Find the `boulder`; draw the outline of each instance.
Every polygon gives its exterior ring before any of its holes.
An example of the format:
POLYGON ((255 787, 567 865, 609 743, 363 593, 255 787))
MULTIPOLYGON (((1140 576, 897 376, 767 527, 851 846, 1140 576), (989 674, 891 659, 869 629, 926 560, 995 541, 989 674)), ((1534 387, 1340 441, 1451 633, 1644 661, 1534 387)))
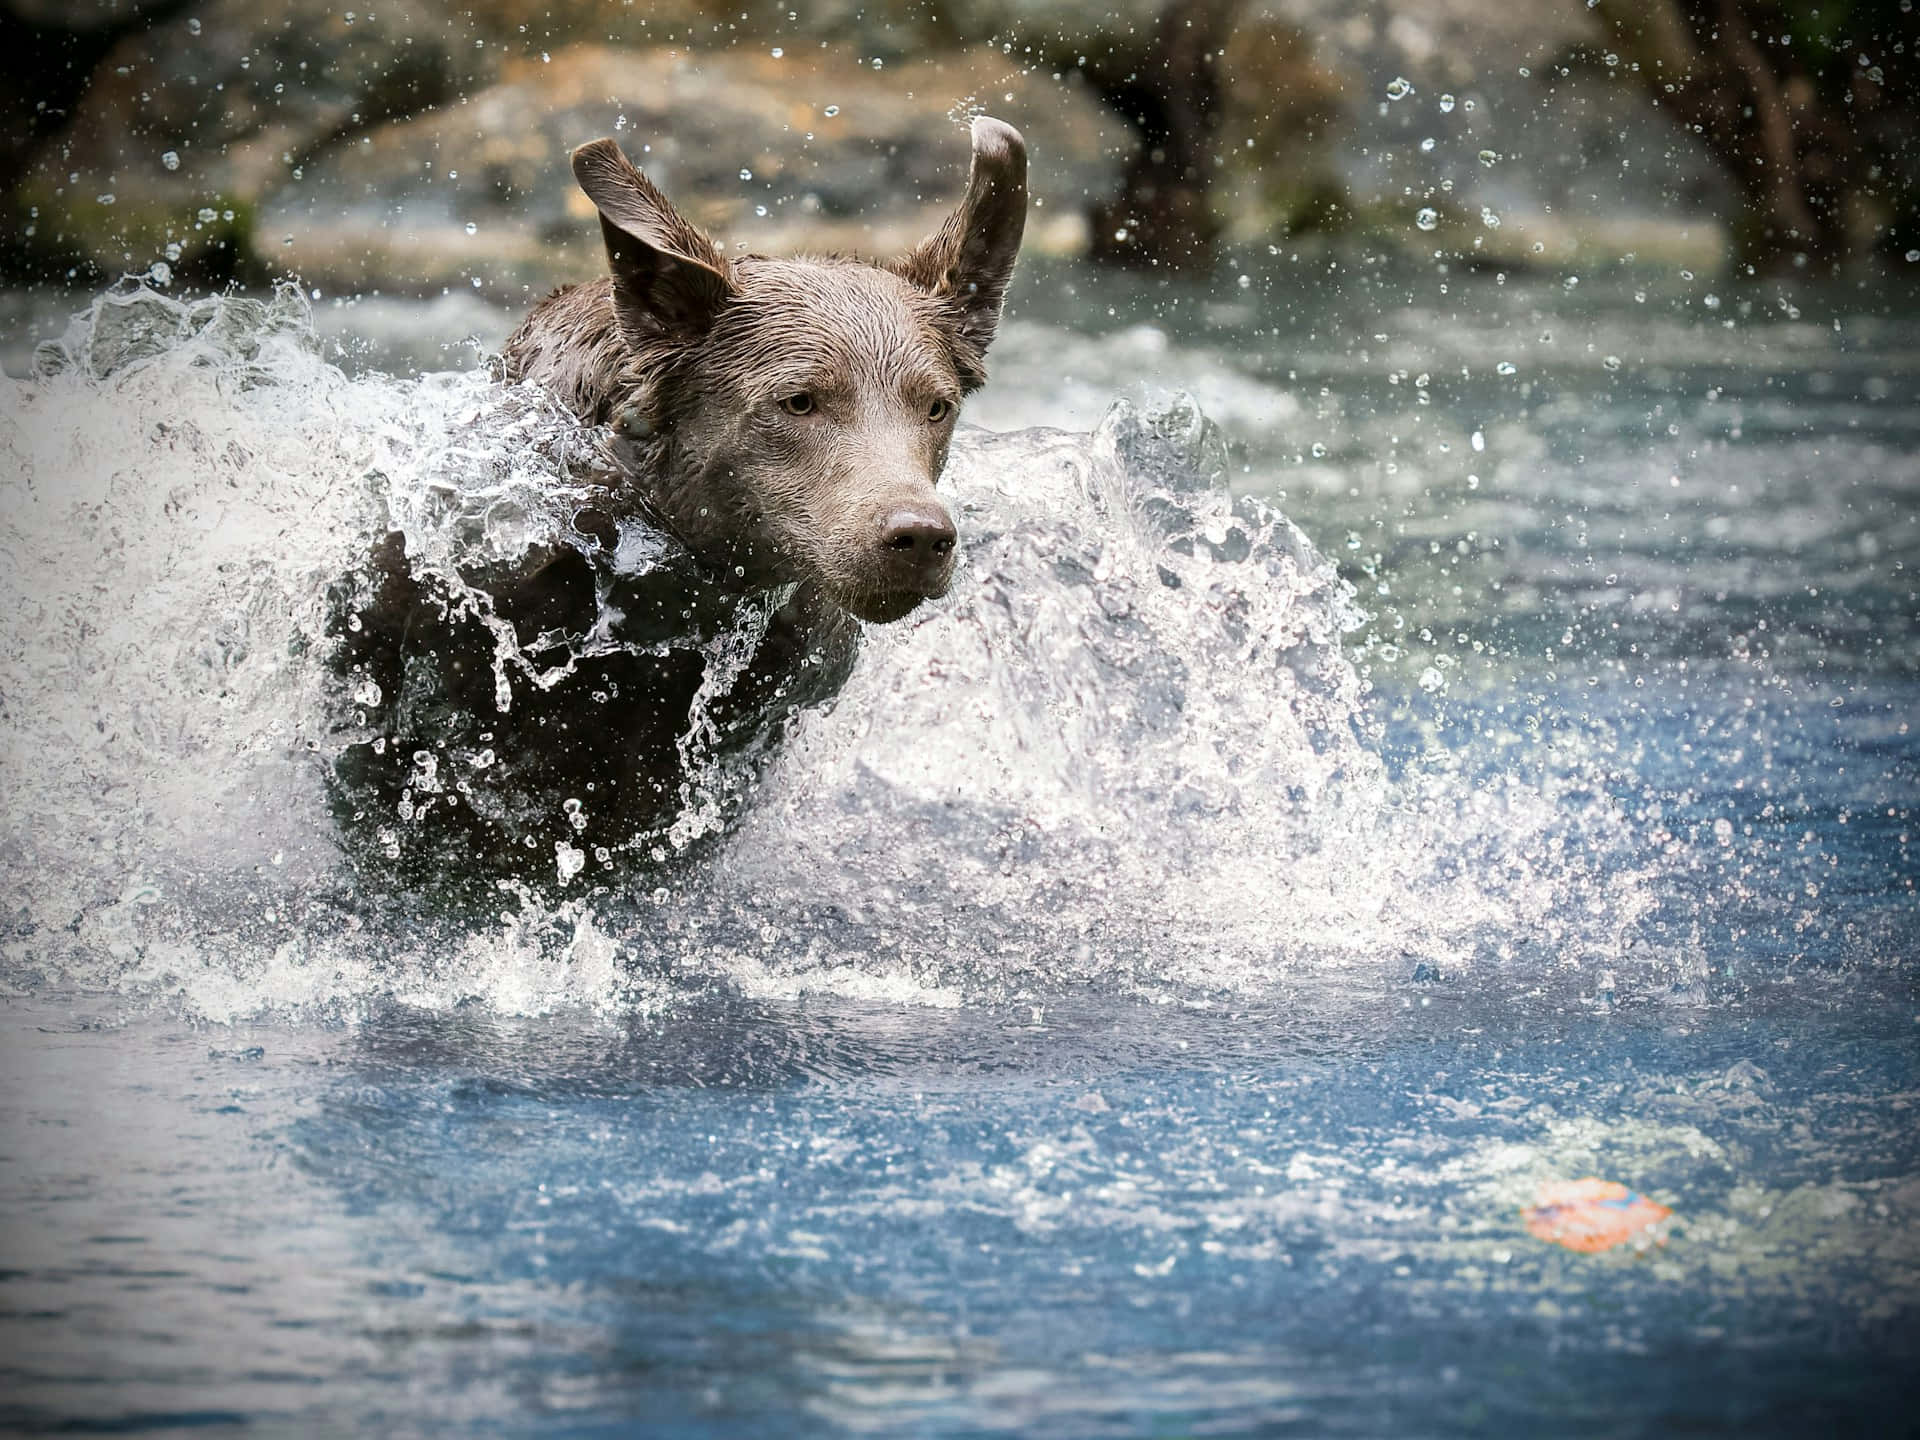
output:
MULTIPOLYGON (((1338 80, 1332 115, 1322 130, 1329 185, 1321 211, 1425 258, 1438 251, 1477 263, 1567 265, 1633 255, 1677 264, 1718 265, 1725 249, 1726 179, 1701 143, 1681 133, 1646 99, 1573 61, 1583 50, 1604 51, 1602 31, 1589 0, 1396 0, 1360 7, 1347 0, 1250 0, 1240 24, 1276 23, 1312 37, 1312 55, 1338 80)), ((1254 193, 1235 206, 1249 238, 1260 229, 1299 228, 1254 193)))
POLYGON ((296 179, 305 164, 341 138, 479 87, 496 69, 500 50, 476 29, 469 12, 420 0, 372 0, 364 12, 329 0, 205 0, 183 11, 175 5, 154 24, 124 31, 96 67, 66 126, 42 142, 12 189, 16 245, 30 256, 69 261, 109 274, 143 269, 158 258, 208 279, 261 275, 266 265, 253 249, 252 219, 263 197, 296 179))
POLYGON ((574 143, 609 133, 730 246, 889 252, 916 238, 960 184, 966 113, 985 109, 1025 130, 1033 155, 1032 251, 1079 252, 1136 216, 1179 230, 1156 250, 1206 266, 1213 236, 1232 246, 1271 244, 1302 230, 1362 224, 1392 242, 1504 264, 1632 251, 1711 258, 1721 248, 1728 184, 1710 155, 1634 92, 1566 60, 1605 41, 1584 0, 1379 0, 1119 0, 1095 8, 1063 0, 986 0, 960 7, 891 0, 744 7, 738 0, 495 0, 481 7, 449 0, 0 0, 0 33, 45 79, 14 86, 1 260, 16 276, 101 278, 161 264, 199 284, 296 272, 323 290, 418 293, 465 287, 504 301, 599 267, 598 239, 563 160, 574 143), (1231 20, 1195 57, 1168 43, 1184 4, 1231 20), (1170 125, 1197 145, 1144 142, 1170 125))
POLYGON ((934 228, 965 181, 969 114, 987 110, 1024 130, 1031 152, 1030 250, 1068 253, 1084 247, 1088 201, 1110 189, 1134 138, 1072 75, 1037 70, 992 47, 972 47, 889 64, 830 43, 789 54, 781 47, 705 52, 667 45, 639 51, 585 44, 506 64, 500 82, 406 122, 380 126, 334 147, 263 204, 257 224, 261 247, 307 280, 335 289, 431 292, 458 285, 506 299, 598 273, 605 262, 594 211, 574 183, 566 158, 573 146, 609 134, 689 215, 729 247, 766 253, 831 252, 883 255, 903 250, 934 228))

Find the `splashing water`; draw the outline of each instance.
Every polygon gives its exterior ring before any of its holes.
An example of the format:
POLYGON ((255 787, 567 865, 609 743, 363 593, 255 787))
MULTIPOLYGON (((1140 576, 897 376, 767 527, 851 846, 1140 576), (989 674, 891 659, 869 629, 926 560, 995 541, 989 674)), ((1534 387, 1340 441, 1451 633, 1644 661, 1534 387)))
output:
MULTIPOLYGON (((1564 964, 1621 966, 1647 880, 1618 860, 1625 822, 1582 784, 1469 783, 1437 763, 1395 774, 1380 756, 1363 684, 1340 643, 1360 617, 1349 589, 1298 528, 1257 499, 1229 492, 1224 442, 1190 401, 1153 414, 1118 403, 1093 433, 962 431, 948 472, 965 548, 953 595, 897 625, 870 630, 852 679, 832 705, 800 715, 734 834, 650 887, 596 884, 583 855, 559 855, 560 899, 504 905, 490 926, 357 904, 326 792, 328 771, 365 716, 326 664, 337 585, 390 527, 402 531, 416 564, 441 574, 522 554, 568 524, 600 442, 538 394, 471 374, 349 378, 322 358, 299 292, 182 303, 140 287, 102 295, 4 396, 4 555, 6 752, 7 975, 174 1000, 216 1019, 288 1007, 348 1008, 388 995, 435 1007, 477 997, 506 1012, 645 1004, 689 982, 770 995, 822 990, 942 1003, 1032 995, 1083 982, 1169 997, 1249 992, 1362 963, 1499 964, 1531 940, 1551 942, 1564 964)), ((497 621, 491 659, 502 700, 570 660, 527 650, 497 621)), ((640 569, 670 563, 670 540, 629 528, 621 550, 640 569)), ((735 636, 724 627, 684 637, 718 675, 735 636)), ((718 822, 697 813, 674 832, 682 844, 718 822)), ((554 880, 554 854, 529 859, 554 880)))
MULTIPOLYGON (((1101 335, 1071 283, 1005 327, 974 415, 1012 426, 1070 416, 1090 432, 961 433, 948 480, 965 554, 950 597, 872 631, 838 699, 800 714, 741 806, 736 774, 698 764, 659 869, 615 885, 563 804, 540 823, 566 840, 479 920, 405 888, 372 900, 333 778, 387 703, 341 664, 370 547, 393 528, 453 603, 490 616, 486 574, 580 521, 602 443, 536 393, 469 376, 353 377, 325 364, 300 297, 182 303, 133 288, 102 297, 0 402, 4 901, 0 906, 0 1208, 6 1215, 3 1427, 492 1428, 825 1434, 1317 1430, 1529 1434, 1587 1414, 1618 1428, 1789 1434, 1801 1414, 1880 1434, 1909 1416, 1920 1270, 1911 840, 1915 804, 1911 328, 1800 292, 1771 320, 1756 289, 1709 313, 1694 288, 1443 272, 1439 301, 1361 286, 1269 286, 1101 335), (1540 1194, 1581 1178, 1619 1183, 1673 1214, 1646 1253, 1575 1254, 1528 1231, 1540 1194), (1241 442, 1227 447, 1191 402, 1107 406, 1146 375, 1176 370, 1241 442), (1304 535, 1253 496, 1281 498, 1341 552, 1371 617, 1304 535)), ((532 642, 472 623, 475 717, 529 713, 591 648, 634 636, 587 626, 532 642)), ((479 801, 511 798, 515 754, 432 739, 396 761, 479 801)), ((656 638, 720 692, 756 616, 737 606, 656 638)), ((610 583, 681 583, 668 538, 624 523, 604 567, 610 583)), ((377 320, 366 304, 326 312, 359 345, 377 320)), ((437 335, 470 322, 439 305, 418 322, 437 335)), ((391 803, 370 823, 427 835, 391 803)))

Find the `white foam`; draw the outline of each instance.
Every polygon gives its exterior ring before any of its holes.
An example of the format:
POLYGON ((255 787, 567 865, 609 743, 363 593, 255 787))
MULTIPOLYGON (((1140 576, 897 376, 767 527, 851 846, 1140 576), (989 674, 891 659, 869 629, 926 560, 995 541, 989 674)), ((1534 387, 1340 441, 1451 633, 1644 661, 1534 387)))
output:
MULTIPOLYGON (((1437 767, 1394 780, 1376 754, 1363 683, 1340 647, 1358 612, 1337 572, 1285 518, 1226 489, 1218 434, 1190 403, 1153 416, 1118 406, 1092 434, 962 431, 949 472, 966 552, 952 597, 870 637, 853 679, 833 707, 802 718, 745 822, 700 875, 673 888, 529 910, 478 931, 342 908, 343 868, 322 785, 327 763, 352 732, 323 667, 329 589, 389 523, 427 564, 515 551, 555 524, 593 437, 536 395, 468 374, 349 378, 323 358, 299 293, 181 303, 147 289, 103 295, 25 379, 0 389, 0 682, 7 712, 4 975, 165 999, 213 1019, 293 1007, 349 1013, 379 997, 438 1008, 477 1000, 505 1012, 652 1006, 691 975, 764 996, 821 993, 946 1005, 1088 983, 1159 994, 1261 990, 1279 979, 1415 954, 1451 969, 1495 959, 1519 937, 1611 963, 1645 905, 1643 880, 1618 862, 1618 816, 1515 778, 1481 790, 1437 767)), ((505 626, 496 637, 503 685, 528 672, 505 626)))

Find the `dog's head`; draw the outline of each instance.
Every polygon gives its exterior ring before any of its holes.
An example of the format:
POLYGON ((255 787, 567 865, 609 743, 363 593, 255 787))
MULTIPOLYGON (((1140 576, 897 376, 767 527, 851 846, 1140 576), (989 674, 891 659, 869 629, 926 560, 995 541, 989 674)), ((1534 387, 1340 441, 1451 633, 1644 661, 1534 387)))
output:
POLYGON ((972 163, 965 197, 936 233, 904 257, 881 266, 852 261, 727 257, 677 211, 608 138, 573 153, 574 175, 599 212, 610 265, 614 336, 624 353, 601 409, 632 446, 634 475, 660 516, 693 550, 751 583, 814 582, 834 602, 863 620, 891 621, 948 589, 954 562, 955 528, 936 491, 962 398, 985 382, 984 361, 1021 240, 1026 210, 1024 141, 1015 129, 983 116, 972 125, 972 163))

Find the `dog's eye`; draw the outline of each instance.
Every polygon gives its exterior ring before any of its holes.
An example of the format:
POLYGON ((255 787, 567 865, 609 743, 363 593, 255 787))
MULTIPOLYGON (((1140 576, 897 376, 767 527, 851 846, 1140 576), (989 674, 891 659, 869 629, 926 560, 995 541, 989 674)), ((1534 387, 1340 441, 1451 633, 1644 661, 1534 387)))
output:
POLYGON ((944 399, 935 399, 928 405, 927 416, 930 423, 939 423, 945 420, 953 411, 955 407, 951 401, 944 399))
POLYGON ((807 392, 797 392, 781 399, 779 403, 786 412, 792 415, 800 416, 812 413, 815 408, 814 398, 807 392))

